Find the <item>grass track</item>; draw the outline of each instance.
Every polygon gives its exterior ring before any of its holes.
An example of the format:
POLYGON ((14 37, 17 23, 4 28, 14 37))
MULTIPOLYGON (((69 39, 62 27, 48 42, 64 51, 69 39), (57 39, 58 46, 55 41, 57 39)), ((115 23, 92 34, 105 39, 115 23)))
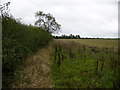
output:
POLYGON ((51 88, 53 87, 52 84, 50 76, 50 55, 51 51, 50 49, 52 48, 48 47, 45 47, 47 48, 40 49, 38 52, 31 56, 27 58, 27 60, 25 62, 24 66, 22 65, 18 71, 17 73, 16 71, 16 78, 18 75, 19 80, 16 80, 18 81, 12 84, 12 88, 51 88))

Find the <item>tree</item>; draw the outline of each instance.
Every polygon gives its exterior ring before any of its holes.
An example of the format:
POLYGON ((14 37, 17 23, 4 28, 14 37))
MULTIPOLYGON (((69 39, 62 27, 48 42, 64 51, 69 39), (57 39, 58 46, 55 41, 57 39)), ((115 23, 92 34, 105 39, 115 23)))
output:
POLYGON ((6 17, 10 17, 11 16, 9 12, 11 10, 7 7, 10 5, 10 2, 4 3, 4 5, 2 5, 1 1, 0 3, 0 12, 1 10, 0 14, 2 14, 0 16, 4 17, 2 18, 6 17))
POLYGON ((55 17, 53 17, 50 13, 46 14, 41 11, 39 11, 35 13, 35 18, 36 16, 37 20, 35 23, 36 26, 44 28, 44 30, 50 33, 58 32, 60 29, 61 25, 56 22, 55 17))
POLYGON ((76 35, 76 39, 80 39, 80 35, 76 35))

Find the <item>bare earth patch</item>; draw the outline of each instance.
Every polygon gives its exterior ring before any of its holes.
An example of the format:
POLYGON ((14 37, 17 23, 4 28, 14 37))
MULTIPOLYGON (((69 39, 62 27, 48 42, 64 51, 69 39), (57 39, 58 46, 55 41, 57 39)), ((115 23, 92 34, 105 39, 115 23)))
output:
POLYGON ((46 48, 44 48, 39 51, 34 55, 29 57, 26 61, 25 67, 21 70, 20 75, 23 79, 14 84, 13 83, 13 88, 50 88, 54 87, 52 85, 52 81, 50 77, 50 55, 51 51, 50 53, 51 50, 50 49, 52 48, 48 47, 46 48))

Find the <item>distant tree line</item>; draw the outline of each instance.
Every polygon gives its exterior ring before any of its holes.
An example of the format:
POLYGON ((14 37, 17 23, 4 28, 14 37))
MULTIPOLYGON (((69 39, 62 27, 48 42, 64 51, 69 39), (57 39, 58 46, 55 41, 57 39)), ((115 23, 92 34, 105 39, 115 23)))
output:
POLYGON ((70 34, 71 35, 66 36, 68 35, 57 36, 53 36, 53 38, 58 39, 80 39, 81 38, 80 35, 76 35, 70 34))
POLYGON ((117 38, 101 38, 95 37, 97 38, 89 37, 81 37, 80 35, 76 35, 70 34, 71 35, 67 35, 55 36, 53 35, 52 37, 55 39, 119 39, 117 38))

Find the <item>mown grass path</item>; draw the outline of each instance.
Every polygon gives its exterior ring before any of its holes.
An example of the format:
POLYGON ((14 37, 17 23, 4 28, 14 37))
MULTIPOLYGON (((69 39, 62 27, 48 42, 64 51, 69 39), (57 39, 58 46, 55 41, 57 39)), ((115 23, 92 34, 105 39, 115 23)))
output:
POLYGON ((21 79, 17 82, 12 85, 13 88, 51 88, 53 87, 51 81, 52 81, 50 77, 50 56, 51 50, 50 50, 51 48, 50 47, 46 47, 46 48, 41 49, 35 54, 29 57, 28 58, 25 63, 24 68, 23 66, 19 73, 21 79))

